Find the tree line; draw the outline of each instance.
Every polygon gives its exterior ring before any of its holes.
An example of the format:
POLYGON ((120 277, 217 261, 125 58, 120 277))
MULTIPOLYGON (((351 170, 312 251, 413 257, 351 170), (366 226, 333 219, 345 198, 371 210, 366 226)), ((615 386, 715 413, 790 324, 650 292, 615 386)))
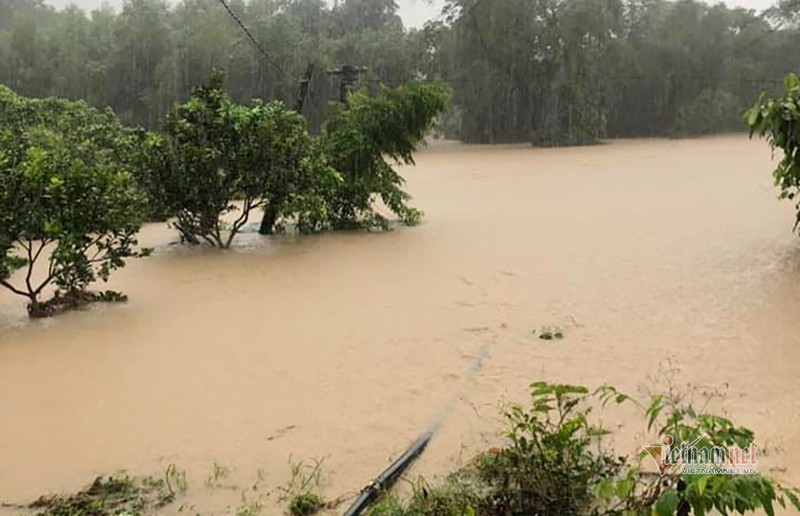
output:
POLYGON ((688 0, 510 0, 494 1, 450 0, 446 20, 431 27, 439 60, 436 67, 454 86, 454 103, 459 109, 457 133, 466 141, 495 143, 531 140, 540 144, 580 144, 606 137, 658 136, 718 132, 742 129, 741 114, 761 90, 772 91, 797 63, 792 56, 800 55, 800 35, 789 18, 794 6, 786 3, 764 13, 688 0))
POLYGON ((395 0, 342 0, 331 5, 323 0, 230 0, 229 7, 268 54, 261 53, 218 0, 183 0, 173 5, 161 0, 127 0, 119 13, 107 7, 87 13, 73 7, 58 12, 36 0, 4 0, 0 7, 0 81, 25 96, 82 99, 97 107, 111 106, 124 122, 154 129, 176 101, 187 98, 193 86, 207 79, 214 68, 225 71, 225 86, 234 101, 244 104, 253 98, 278 99, 292 107, 298 95, 298 81, 311 66, 313 71, 302 113, 315 133, 328 117, 328 103, 338 97, 338 78, 327 73, 343 63, 365 67, 359 85, 374 93, 382 83, 395 86, 419 77, 446 82, 454 91, 453 108, 443 127, 449 136, 473 143, 532 142, 543 145, 591 143, 599 138, 709 133, 741 129, 741 114, 761 90, 774 91, 785 74, 797 68, 793 56, 800 55, 796 0, 785 0, 764 13, 689 0, 447 0, 442 16, 419 29, 404 29, 395 0))
POLYGON ((315 70, 303 113, 316 131, 327 118, 329 101, 338 99, 338 81, 326 72, 342 63, 354 63, 370 69, 364 80, 374 93, 382 82, 396 87, 417 77, 418 64, 425 51, 421 34, 405 32, 393 0, 348 0, 331 9, 325 0, 274 0, 257 1, 230 0, 230 9, 248 28, 251 34, 269 54, 264 57, 217 0, 184 0, 173 5, 163 0, 127 0, 119 13, 107 6, 88 13, 73 6, 59 12, 37 0, 4 0, 0 5, 0 81, 27 98, 52 96, 84 100, 100 109, 110 105, 125 123, 153 128, 164 118, 174 102, 188 97, 193 87, 207 80, 214 69, 225 71, 224 86, 235 102, 246 103, 251 99, 280 100, 293 107, 297 95, 298 81, 311 63, 315 70))

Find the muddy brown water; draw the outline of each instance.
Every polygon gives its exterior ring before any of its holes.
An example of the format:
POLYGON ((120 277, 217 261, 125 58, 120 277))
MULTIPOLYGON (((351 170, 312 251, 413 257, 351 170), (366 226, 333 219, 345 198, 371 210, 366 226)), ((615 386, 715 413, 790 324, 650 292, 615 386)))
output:
MULTIPOLYGON (((246 234, 233 252, 181 248, 163 224, 146 226, 142 242, 156 248, 155 256, 129 265, 110 284, 131 296, 126 306, 96 307, 44 321, 28 322, 21 301, 0 293, 0 502, 22 502, 46 492, 78 489, 99 474, 120 470, 159 475, 170 462, 187 471, 191 489, 183 501, 204 514, 231 511, 262 471, 259 492, 272 511, 289 474, 289 460, 324 458, 325 494, 331 497, 358 490, 403 450, 455 399, 442 428, 410 476, 443 473, 496 439, 498 405, 502 399, 524 401, 527 384, 541 379, 598 386, 607 382, 636 395, 665 381, 665 363, 674 383, 727 389, 723 409, 736 420, 753 428, 767 454, 758 466, 785 482, 800 486, 800 413, 798 364, 800 360, 800 245, 791 232, 793 206, 778 201, 771 179, 771 154, 764 143, 736 135, 703 139, 617 141, 605 146, 549 150, 524 147, 477 147, 437 142, 419 155, 417 167, 403 170, 416 205, 427 212, 423 226, 380 234, 351 233, 265 239, 246 234), (564 328, 566 339, 551 343, 539 340, 531 332, 552 324, 564 328), (215 462, 232 469, 221 483, 238 489, 205 487, 215 462), (481 371, 472 379, 468 369, 483 344, 488 349, 481 371)), ((626 436, 614 444, 629 451, 646 442, 633 416, 606 422, 626 436)))

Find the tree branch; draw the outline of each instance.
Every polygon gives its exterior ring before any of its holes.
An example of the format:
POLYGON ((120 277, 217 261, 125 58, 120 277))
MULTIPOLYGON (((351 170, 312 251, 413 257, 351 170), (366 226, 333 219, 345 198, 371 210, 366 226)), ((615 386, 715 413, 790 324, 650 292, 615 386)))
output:
POLYGON ((35 254, 33 258, 33 261, 39 260, 38 259, 41 253, 44 249, 50 242, 43 238, 40 242, 41 244, 39 248, 35 254))
POLYGON ((28 238, 28 246, 25 246, 26 252, 27 252, 28 262, 26 277, 25 282, 29 292, 33 291, 31 283, 31 277, 34 264, 34 260, 32 251, 33 247, 33 241, 28 238))
POLYGON ((243 226, 247 223, 249 219, 249 215, 251 211, 255 206, 252 202, 252 199, 245 199, 244 205, 242 210, 243 212, 241 216, 234 221, 225 246, 226 249, 230 247, 235 236, 243 226))
POLYGON ((38 296, 43 290, 45 288, 54 280, 55 277, 52 273, 43 283, 39 285, 37 289, 33 292, 33 296, 35 296, 31 299, 35 300, 35 297, 39 297, 38 296))
POLYGON ((23 296, 28 298, 32 300, 35 300, 30 293, 25 292, 17 289, 15 287, 5 280, 0 279, 0 284, 15 294, 23 296))

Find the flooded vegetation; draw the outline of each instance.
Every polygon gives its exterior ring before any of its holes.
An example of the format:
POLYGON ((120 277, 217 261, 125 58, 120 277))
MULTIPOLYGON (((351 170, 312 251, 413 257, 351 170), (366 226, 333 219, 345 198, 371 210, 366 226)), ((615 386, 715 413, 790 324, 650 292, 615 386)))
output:
POLYGON ((800 1, 708 3, 696 0, 427 0, 439 14, 423 23, 395 0, 119 0, 92 10, 94 0, 55 10, 48 0, 0 0, 0 456, 0 513, 46 516, 142 516, 152 514, 341 514, 345 516, 690 515, 800 511, 797 378, 800 263, 800 84, 794 59, 800 52, 800 1))
MULTIPOLYGON (((24 308, 7 292, 0 294, 0 405, 0 482, 4 502, 24 502, 50 491, 77 491, 98 475, 123 470, 159 476, 169 464, 178 464, 196 487, 185 502, 212 513, 240 505, 240 490, 202 489, 216 462, 231 470, 222 485, 249 486, 260 477, 264 492, 274 491, 290 479, 289 459, 324 458, 326 499, 356 491, 401 452, 453 399, 457 401, 414 472, 435 476, 490 444, 499 424, 498 400, 522 400, 532 379, 592 385, 612 384, 632 393, 666 380, 663 363, 672 363, 674 382, 727 389, 723 409, 756 432, 765 451, 759 470, 798 486, 800 478, 791 466, 800 456, 794 369, 800 354, 794 323, 800 252, 791 231, 792 206, 777 202, 767 170, 773 167, 768 148, 741 135, 691 140, 623 140, 600 146, 566 149, 535 149, 523 146, 477 147, 438 141, 417 156, 417 167, 402 169, 409 190, 427 214, 422 226, 383 233, 343 233, 312 236, 242 234, 231 252, 176 246, 177 235, 160 223, 146 225, 140 242, 156 252, 112 276, 110 286, 131 295, 128 304, 91 307, 47 320, 29 321, 24 308), (466 373, 483 344, 488 347, 482 368, 473 380, 466 373), (537 335, 543 327, 562 328, 566 338, 546 342, 537 335)), ((638 423, 616 439, 620 450, 634 451, 643 443, 638 423)))

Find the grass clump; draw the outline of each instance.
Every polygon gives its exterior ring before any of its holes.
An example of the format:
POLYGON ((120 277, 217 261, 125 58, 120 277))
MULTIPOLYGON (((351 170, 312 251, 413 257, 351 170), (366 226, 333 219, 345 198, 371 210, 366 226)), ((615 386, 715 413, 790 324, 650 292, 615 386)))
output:
POLYGON ((309 492, 305 492, 294 495, 290 500, 289 507, 289 511, 292 516, 310 516, 325 508, 326 504, 322 497, 315 493, 309 492))
POLYGON ((319 493, 323 483, 322 460, 313 460, 310 464, 303 461, 294 462, 290 457, 290 479, 284 487, 279 488, 281 492, 281 501, 288 502, 288 512, 293 516, 309 516, 317 513, 329 505, 319 493))

